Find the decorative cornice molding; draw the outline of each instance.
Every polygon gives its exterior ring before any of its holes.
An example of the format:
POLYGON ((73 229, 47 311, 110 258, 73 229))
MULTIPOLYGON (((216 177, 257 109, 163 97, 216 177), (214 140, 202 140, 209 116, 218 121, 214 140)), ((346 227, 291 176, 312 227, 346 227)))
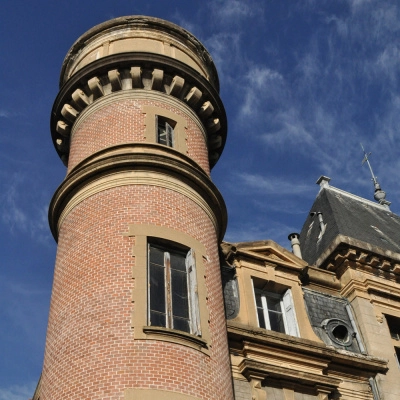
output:
POLYGON ((400 274, 400 254, 393 252, 347 236, 342 235, 338 235, 332 242, 328 248, 324 251, 315 263, 317 267, 333 271, 337 271, 338 269, 345 260, 349 260, 356 261, 366 266, 377 268, 381 265, 384 270, 392 272, 396 274, 400 274))
POLYGON ((154 184, 174 190, 185 195, 197 203, 210 217, 214 224, 218 238, 222 240, 227 225, 227 213, 224 201, 218 190, 206 174, 199 170, 196 163, 186 156, 166 146, 161 149, 159 145, 142 143, 122 145, 109 148, 96 153, 79 164, 72 170, 54 194, 49 209, 49 221, 51 230, 56 240, 58 236, 58 228, 68 212, 78 203, 93 194, 110 187, 137 184, 145 184, 146 180, 140 180, 140 176, 147 171, 153 174, 152 180, 154 184), (135 178, 131 179, 126 173, 136 172, 135 178))
POLYGON ((273 348, 277 351, 281 350, 287 352, 292 352, 296 355, 304 354, 310 357, 315 357, 319 364, 324 361, 330 364, 332 363, 358 369, 358 372, 362 372, 374 374, 387 371, 387 361, 376 357, 363 355, 358 353, 354 353, 329 347, 324 344, 306 339, 298 338, 284 334, 255 327, 243 325, 227 320, 228 337, 230 341, 237 341, 241 343, 248 342, 255 343, 259 345, 273 348))
POLYGON ((245 376, 251 379, 253 375, 264 378, 270 377, 277 378, 281 381, 288 382, 301 382, 306 386, 310 386, 314 388, 318 385, 324 386, 332 391, 336 389, 342 381, 339 379, 320 374, 315 374, 304 371, 299 371, 295 369, 274 365, 256 361, 248 359, 244 359, 239 366, 239 371, 245 376))
POLYGON ((51 115, 51 132, 54 145, 61 159, 66 163, 68 159, 70 135, 76 121, 82 111, 96 104, 98 100, 113 93, 124 91, 133 99, 140 93, 153 91, 175 98, 192 109, 204 126, 208 138, 210 166, 214 166, 224 148, 227 132, 227 120, 224 107, 218 93, 210 83, 196 71, 182 62, 164 55, 140 52, 128 52, 108 56, 92 62, 84 67, 71 77, 62 87, 54 103, 51 115))
POLYGON ((110 40, 109 34, 122 31, 129 29, 128 35, 125 33, 124 37, 133 37, 142 36, 147 37, 152 32, 155 37, 160 41, 165 42, 175 38, 173 45, 182 49, 185 53, 190 49, 199 59, 207 69, 211 80, 219 91, 218 75, 213 60, 205 47, 195 36, 185 29, 171 22, 162 19, 140 15, 131 15, 112 19, 104 22, 93 27, 78 38, 74 43, 68 52, 64 60, 60 77, 60 87, 67 80, 69 75, 71 66, 76 63, 78 57, 84 48, 90 47, 91 43, 100 38, 104 41, 110 40))

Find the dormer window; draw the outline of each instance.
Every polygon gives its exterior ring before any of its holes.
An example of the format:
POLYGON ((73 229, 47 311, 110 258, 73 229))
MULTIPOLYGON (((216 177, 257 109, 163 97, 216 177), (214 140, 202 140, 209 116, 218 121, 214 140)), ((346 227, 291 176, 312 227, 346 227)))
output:
POLYGON ((259 327, 265 329, 283 333, 293 336, 299 336, 299 332, 294 307, 291 290, 287 289, 283 294, 266 291, 254 287, 254 291, 257 314, 258 322, 259 327))
POLYGON ((176 123, 173 121, 164 117, 160 116, 156 116, 157 141, 157 143, 170 147, 174 147, 174 127, 176 123))

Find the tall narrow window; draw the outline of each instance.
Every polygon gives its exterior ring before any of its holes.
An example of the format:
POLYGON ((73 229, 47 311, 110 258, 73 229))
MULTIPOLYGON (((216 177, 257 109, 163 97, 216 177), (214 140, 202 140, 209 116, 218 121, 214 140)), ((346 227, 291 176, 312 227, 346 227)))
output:
POLYGON ((158 326, 179 330, 201 336, 198 302, 197 285, 194 252, 193 250, 186 251, 167 245, 149 244, 148 280, 149 286, 149 325, 158 326))
POLYGON ((174 147, 174 121, 165 118, 160 116, 156 116, 157 143, 162 144, 170 147, 174 147))
POLYGON ((284 333, 294 336, 299 336, 298 327, 293 304, 292 295, 290 289, 286 290, 284 294, 282 295, 275 293, 265 291, 255 288, 254 291, 259 327, 266 329, 284 333))

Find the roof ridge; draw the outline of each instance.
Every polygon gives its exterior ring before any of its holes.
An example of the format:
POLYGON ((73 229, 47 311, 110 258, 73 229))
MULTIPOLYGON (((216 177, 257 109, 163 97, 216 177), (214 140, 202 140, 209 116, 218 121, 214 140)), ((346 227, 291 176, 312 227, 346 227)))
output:
POLYGON ((330 185, 327 187, 325 187, 320 190, 321 193, 324 190, 333 191, 351 198, 358 201, 365 203, 368 205, 375 207, 383 211, 393 214, 393 212, 389 210, 380 204, 375 202, 356 195, 330 185))

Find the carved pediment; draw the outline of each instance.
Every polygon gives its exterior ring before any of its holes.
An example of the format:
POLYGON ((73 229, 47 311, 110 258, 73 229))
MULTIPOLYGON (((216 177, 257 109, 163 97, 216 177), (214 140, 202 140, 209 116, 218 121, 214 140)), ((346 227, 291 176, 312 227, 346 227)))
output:
POLYGON ((308 264, 303 260, 297 257, 292 253, 275 242, 268 240, 269 241, 247 242, 237 243, 234 245, 235 251, 234 252, 236 256, 240 256, 250 260, 252 259, 260 261, 260 260, 278 266, 298 270, 304 269, 308 264))

